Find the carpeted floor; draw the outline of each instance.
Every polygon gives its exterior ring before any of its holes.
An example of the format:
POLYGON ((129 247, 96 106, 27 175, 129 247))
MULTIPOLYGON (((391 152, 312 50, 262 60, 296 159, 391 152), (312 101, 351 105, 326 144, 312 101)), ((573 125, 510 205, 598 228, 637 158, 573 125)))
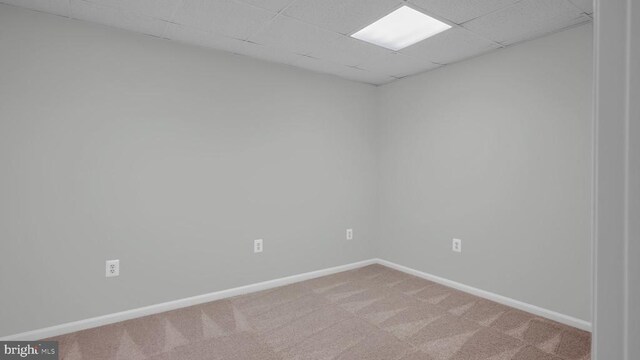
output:
POLYGON ((253 360, 300 359, 427 360, 589 360, 591 334, 378 265, 366 267, 287 286, 74 333, 59 337, 61 358, 66 360, 143 359, 213 359, 253 360))

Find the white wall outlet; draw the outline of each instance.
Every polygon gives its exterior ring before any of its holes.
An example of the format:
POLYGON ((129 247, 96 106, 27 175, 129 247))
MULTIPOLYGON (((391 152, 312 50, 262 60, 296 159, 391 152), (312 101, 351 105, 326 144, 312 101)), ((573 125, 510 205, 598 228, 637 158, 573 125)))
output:
POLYGON ((458 252, 461 253, 462 249, 462 240, 454 238, 452 241, 452 249, 454 252, 458 252))
POLYGON ((119 276, 119 260, 107 260, 106 263, 106 277, 114 277, 119 276))
POLYGON ((352 240, 353 238, 353 229, 346 229, 346 239, 348 240, 352 240))
POLYGON ((258 239, 254 240, 254 253, 261 253, 263 250, 263 239, 258 239))

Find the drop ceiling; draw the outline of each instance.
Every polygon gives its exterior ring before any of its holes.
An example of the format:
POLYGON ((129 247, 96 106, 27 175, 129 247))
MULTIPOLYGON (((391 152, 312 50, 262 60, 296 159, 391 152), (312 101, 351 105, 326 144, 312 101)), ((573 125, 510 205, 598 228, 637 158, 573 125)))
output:
POLYGON ((430 70, 487 52, 587 22, 592 20, 593 9, 592 0, 299 0, 0 0, 0 2, 58 15, 128 30, 184 43, 217 49, 376 85, 388 83, 400 78, 430 70), (395 52, 349 37, 350 35, 403 5, 407 5, 453 26, 452 28, 416 44, 395 52))

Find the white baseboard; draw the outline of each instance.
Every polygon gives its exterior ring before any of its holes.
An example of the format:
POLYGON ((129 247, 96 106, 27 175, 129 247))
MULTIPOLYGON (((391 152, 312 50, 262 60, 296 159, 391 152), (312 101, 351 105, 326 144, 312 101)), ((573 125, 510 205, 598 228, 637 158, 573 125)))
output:
POLYGON ((539 316, 586 331, 591 331, 592 326, 590 322, 546 309, 494 293, 476 288, 440 277, 381 259, 376 259, 376 263, 422 278, 477 296, 539 316))
POLYGON ((116 313, 101 316, 40 329, 7 336, 0 338, 3 341, 29 341, 43 339, 127 320, 200 304, 244 294, 265 290, 298 282, 332 274, 357 268, 376 263, 376 258, 362 261, 315 271, 295 275, 248 285, 191 297, 148 306, 116 313))
POLYGON ((0 338, 3 341, 10 341, 21 340, 26 341, 42 339, 141 317, 227 298, 240 295, 269 289, 357 268, 373 264, 379 264, 450 287, 518 309, 574 327, 587 331, 591 331, 591 323, 586 321, 503 296, 479 289, 381 259, 370 259, 358 262, 257 283, 182 299, 101 316, 40 329, 7 336, 0 338))

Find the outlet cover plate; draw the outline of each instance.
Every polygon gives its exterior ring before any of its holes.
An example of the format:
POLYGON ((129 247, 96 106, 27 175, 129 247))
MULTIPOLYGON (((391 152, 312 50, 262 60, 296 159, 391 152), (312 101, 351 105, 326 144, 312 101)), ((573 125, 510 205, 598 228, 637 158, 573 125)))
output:
POLYGON ((115 277, 119 276, 119 260, 107 260, 106 263, 106 267, 105 272, 106 270, 105 276, 108 277, 115 277))
POLYGON ((462 240, 454 238, 452 241, 452 250, 455 252, 461 253, 462 249, 462 240))

